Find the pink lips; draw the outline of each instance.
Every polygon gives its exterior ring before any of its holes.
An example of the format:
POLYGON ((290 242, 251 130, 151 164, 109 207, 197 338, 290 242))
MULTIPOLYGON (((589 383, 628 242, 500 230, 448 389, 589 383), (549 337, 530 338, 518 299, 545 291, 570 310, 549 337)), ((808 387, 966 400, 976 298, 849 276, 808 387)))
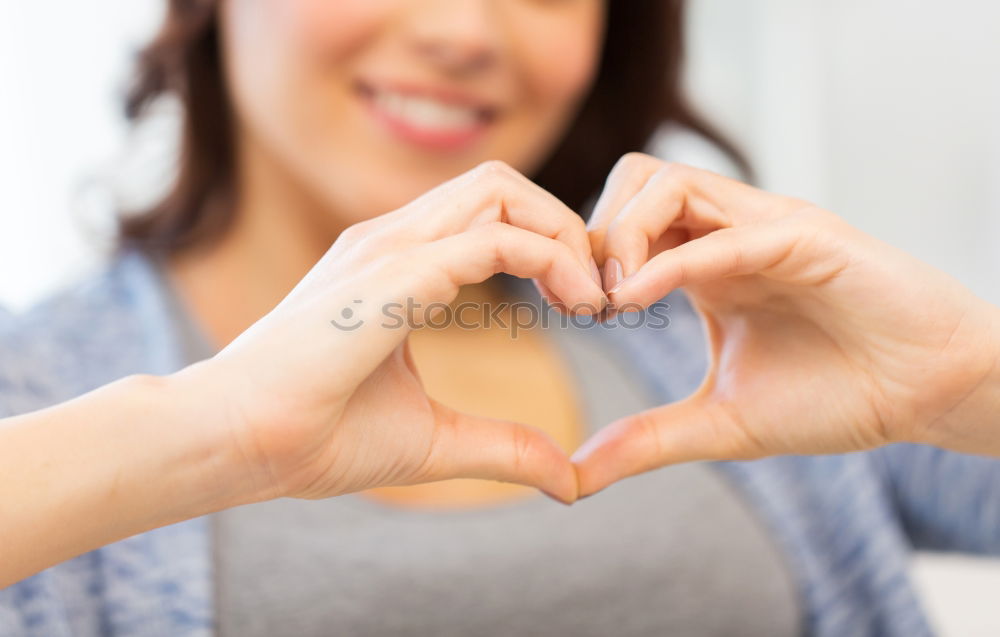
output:
POLYGON ((362 82, 358 87, 358 91, 366 106, 367 112, 382 126, 394 136, 408 143, 428 150, 449 151, 461 150, 469 147, 483 137, 496 117, 495 109, 458 92, 397 84, 378 89, 362 82), (420 123, 391 110, 382 108, 376 99, 377 91, 389 92, 404 97, 419 97, 436 100, 448 106, 472 109, 476 111, 476 118, 468 124, 456 127, 437 127, 420 123))

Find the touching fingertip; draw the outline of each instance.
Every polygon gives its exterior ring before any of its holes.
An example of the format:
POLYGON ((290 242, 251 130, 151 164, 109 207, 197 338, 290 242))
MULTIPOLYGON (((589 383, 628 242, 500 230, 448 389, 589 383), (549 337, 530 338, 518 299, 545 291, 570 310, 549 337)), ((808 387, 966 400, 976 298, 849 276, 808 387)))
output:
POLYGON ((550 499, 560 504, 565 506, 569 506, 573 504, 572 500, 565 499, 558 496, 543 489, 538 490, 550 499))
POLYGON ((590 270, 591 276, 596 285, 603 290, 602 276, 595 260, 592 256, 590 259, 590 270))
POLYGON ((581 494, 578 498, 578 501, 586 499, 596 495, 602 492, 606 487, 601 488, 597 489, 585 494, 581 494))
POLYGON ((632 276, 624 278, 617 282, 615 286, 608 291, 608 295, 613 295, 619 293, 626 284, 632 280, 632 276))
POLYGON ((602 480, 596 476, 592 475, 587 475, 583 476, 579 483, 577 500, 581 500, 592 496, 604 490, 613 481, 602 480))
POLYGON ((604 266, 603 285, 603 290, 611 290, 617 287, 624 278, 623 268, 621 263, 617 258, 611 257, 606 261, 604 266))

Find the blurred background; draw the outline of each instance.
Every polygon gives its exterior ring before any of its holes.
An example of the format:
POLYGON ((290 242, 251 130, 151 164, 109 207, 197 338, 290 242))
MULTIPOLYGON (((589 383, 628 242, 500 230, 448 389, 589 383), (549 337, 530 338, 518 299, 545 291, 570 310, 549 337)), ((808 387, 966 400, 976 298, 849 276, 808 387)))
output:
MULTIPOLYGON (((833 210, 861 228, 953 274, 986 299, 1000 304, 1000 65, 1000 1, 962 0, 938 3, 895 0, 696 0, 690 3, 689 82, 692 97, 716 123, 746 148, 764 188, 809 199, 833 210)), ((128 133, 121 115, 121 96, 131 56, 159 20, 162 0, 0 0, 0 305, 19 310, 98 263, 102 235, 117 197, 149 197, 169 169, 171 117, 169 111, 137 135, 128 133)), ((930 611, 943 635, 1000 635, 1000 611, 995 602, 1000 586, 1000 561, 920 554, 914 567, 930 611)), ((724 170, 712 151, 682 138, 663 147, 676 158, 724 170)))

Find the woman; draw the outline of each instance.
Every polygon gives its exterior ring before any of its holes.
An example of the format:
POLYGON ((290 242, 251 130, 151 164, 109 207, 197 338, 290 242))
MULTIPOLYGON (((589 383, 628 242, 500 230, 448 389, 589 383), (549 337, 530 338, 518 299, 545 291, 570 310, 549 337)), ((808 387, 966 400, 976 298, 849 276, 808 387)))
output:
MULTIPOLYGON (((935 324, 869 330, 898 307, 837 308, 837 294, 883 301, 890 280, 843 257, 883 251, 821 210, 636 154, 619 162, 592 214, 590 237, 570 209, 582 208, 619 156, 642 145, 662 118, 706 131, 676 100, 679 6, 665 3, 535 2, 334 3, 298 0, 280 3, 172 3, 163 33, 147 52, 133 108, 168 90, 181 94, 187 119, 182 167, 176 187, 157 209, 122 226, 127 249, 103 278, 45 304, 5 334, 4 410, 20 414, 124 376, 177 372, 161 380, 134 376, 66 407, 92 417, 111 390, 150 398, 133 406, 139 428, 95 416, 93 428, 57 430, 45 475, 15 507, 26 524, 4 531, 17 547, 31 531, 46 555, 69 557, 139 531, 156 529, 81 555, 3 590, 0 625, 13 634, 237 634, 413 633, 679 634, 921 634, 929 631, 905 574, 912 545, 997 551, 997 512, 981 503, 1000 478, 997 462, 904 445, 856 455, 678 466, 621 483, 569 509, 550 506, 519 487, 483 482, 434 482, 451 477, 490 477, 538 487, 565 501, 596 492, 622 476, 680 460, 868 448, 896 440, 978 441, 963 424, 991 367, 995 348, 968 346, 992 330, 994 312, 935 273, 925 275, 929 290, 950 290, 947 302, 927 309, 935 324), (670 328, 532 330, 520 340, 498 339, 497 329, 385 330, 377 310, 408 299, 428 308, 499 270, 539 280, 541 292, 572 313, 594 314, 607 303, 647 305, 684 283, 706 316, 713 342, 711 375, 691 399, 649 412, 692 391, 705 371, 698 322, 683 297, 671 296, 670 328), (821 397, 820 410, 835 416, 805 445, 787 432, 821 397), (559 450, 576 448, 595 425, 617 421, 578 452, 576 469, 559 450), (895 345, 885 360, 868 356, 884 340, 895 345), (79 528, 51 529, 52 510, 79 528), (858 383, 873 369, 893 383, 858 383), (600 286, 590 264, 594 256, 605 270, 600 286), (647 64, 631 64, 625 53, 649 55, 647 64), (542 190, 506 166, 534 175, 542 190)), ((461 299, 533 298, 529 289, 488 284, 464 290, 461 299)), ((38 456, 6 464, 12 475, 38 475, 38 456)), ((13 444, 32 435, 29 416, 4 441, 13 444)), ((891 252, 894 273, 919 266, 891 252)), ((22 571, 35 572, 38 557, 29 550, 22 571)))

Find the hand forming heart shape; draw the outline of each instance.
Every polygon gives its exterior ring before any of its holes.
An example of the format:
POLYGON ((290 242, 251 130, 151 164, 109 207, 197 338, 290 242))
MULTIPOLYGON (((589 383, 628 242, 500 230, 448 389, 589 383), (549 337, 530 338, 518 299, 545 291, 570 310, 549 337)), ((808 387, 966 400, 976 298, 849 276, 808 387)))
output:
POLYGON ((226 395, 226 409, 217 418, 219 438, 233 444, 249 500, 284 496, 319 498, 376 487, 464 477, 490 478, 534 486, 567 503, 622 478, 668 464, 693 460, 752 458, 781 453, 827 453, 863 449, 898 440, 962 439, 967 446, 994 444, 963 427, 964 402, 994 365, 997 311, 936 270, 852 228, 836 216, 800 200, 770 194, 710 173, 635 154, 624 157, 613 171, 588 225, 551 195, 501 163, 489 162, 435 189, 401 209, 349 228, 283 302, 212 359, 174 375, 194 392, 226 395), (461 285, 480 282, 500 271, 535 279, 544 293, 576 311, 600 312, 607 302, 647 306, 682 285, 705 320, 711 342, 709 374, 692 397, 609 424, 569 458, 542 432, 524 425, 461 414, 426 396, 409 353, 406 324, 387 327, 379 318, 379 307, 416 305, 416 324, 426 319, 429 305, 453 301, 461 285))

